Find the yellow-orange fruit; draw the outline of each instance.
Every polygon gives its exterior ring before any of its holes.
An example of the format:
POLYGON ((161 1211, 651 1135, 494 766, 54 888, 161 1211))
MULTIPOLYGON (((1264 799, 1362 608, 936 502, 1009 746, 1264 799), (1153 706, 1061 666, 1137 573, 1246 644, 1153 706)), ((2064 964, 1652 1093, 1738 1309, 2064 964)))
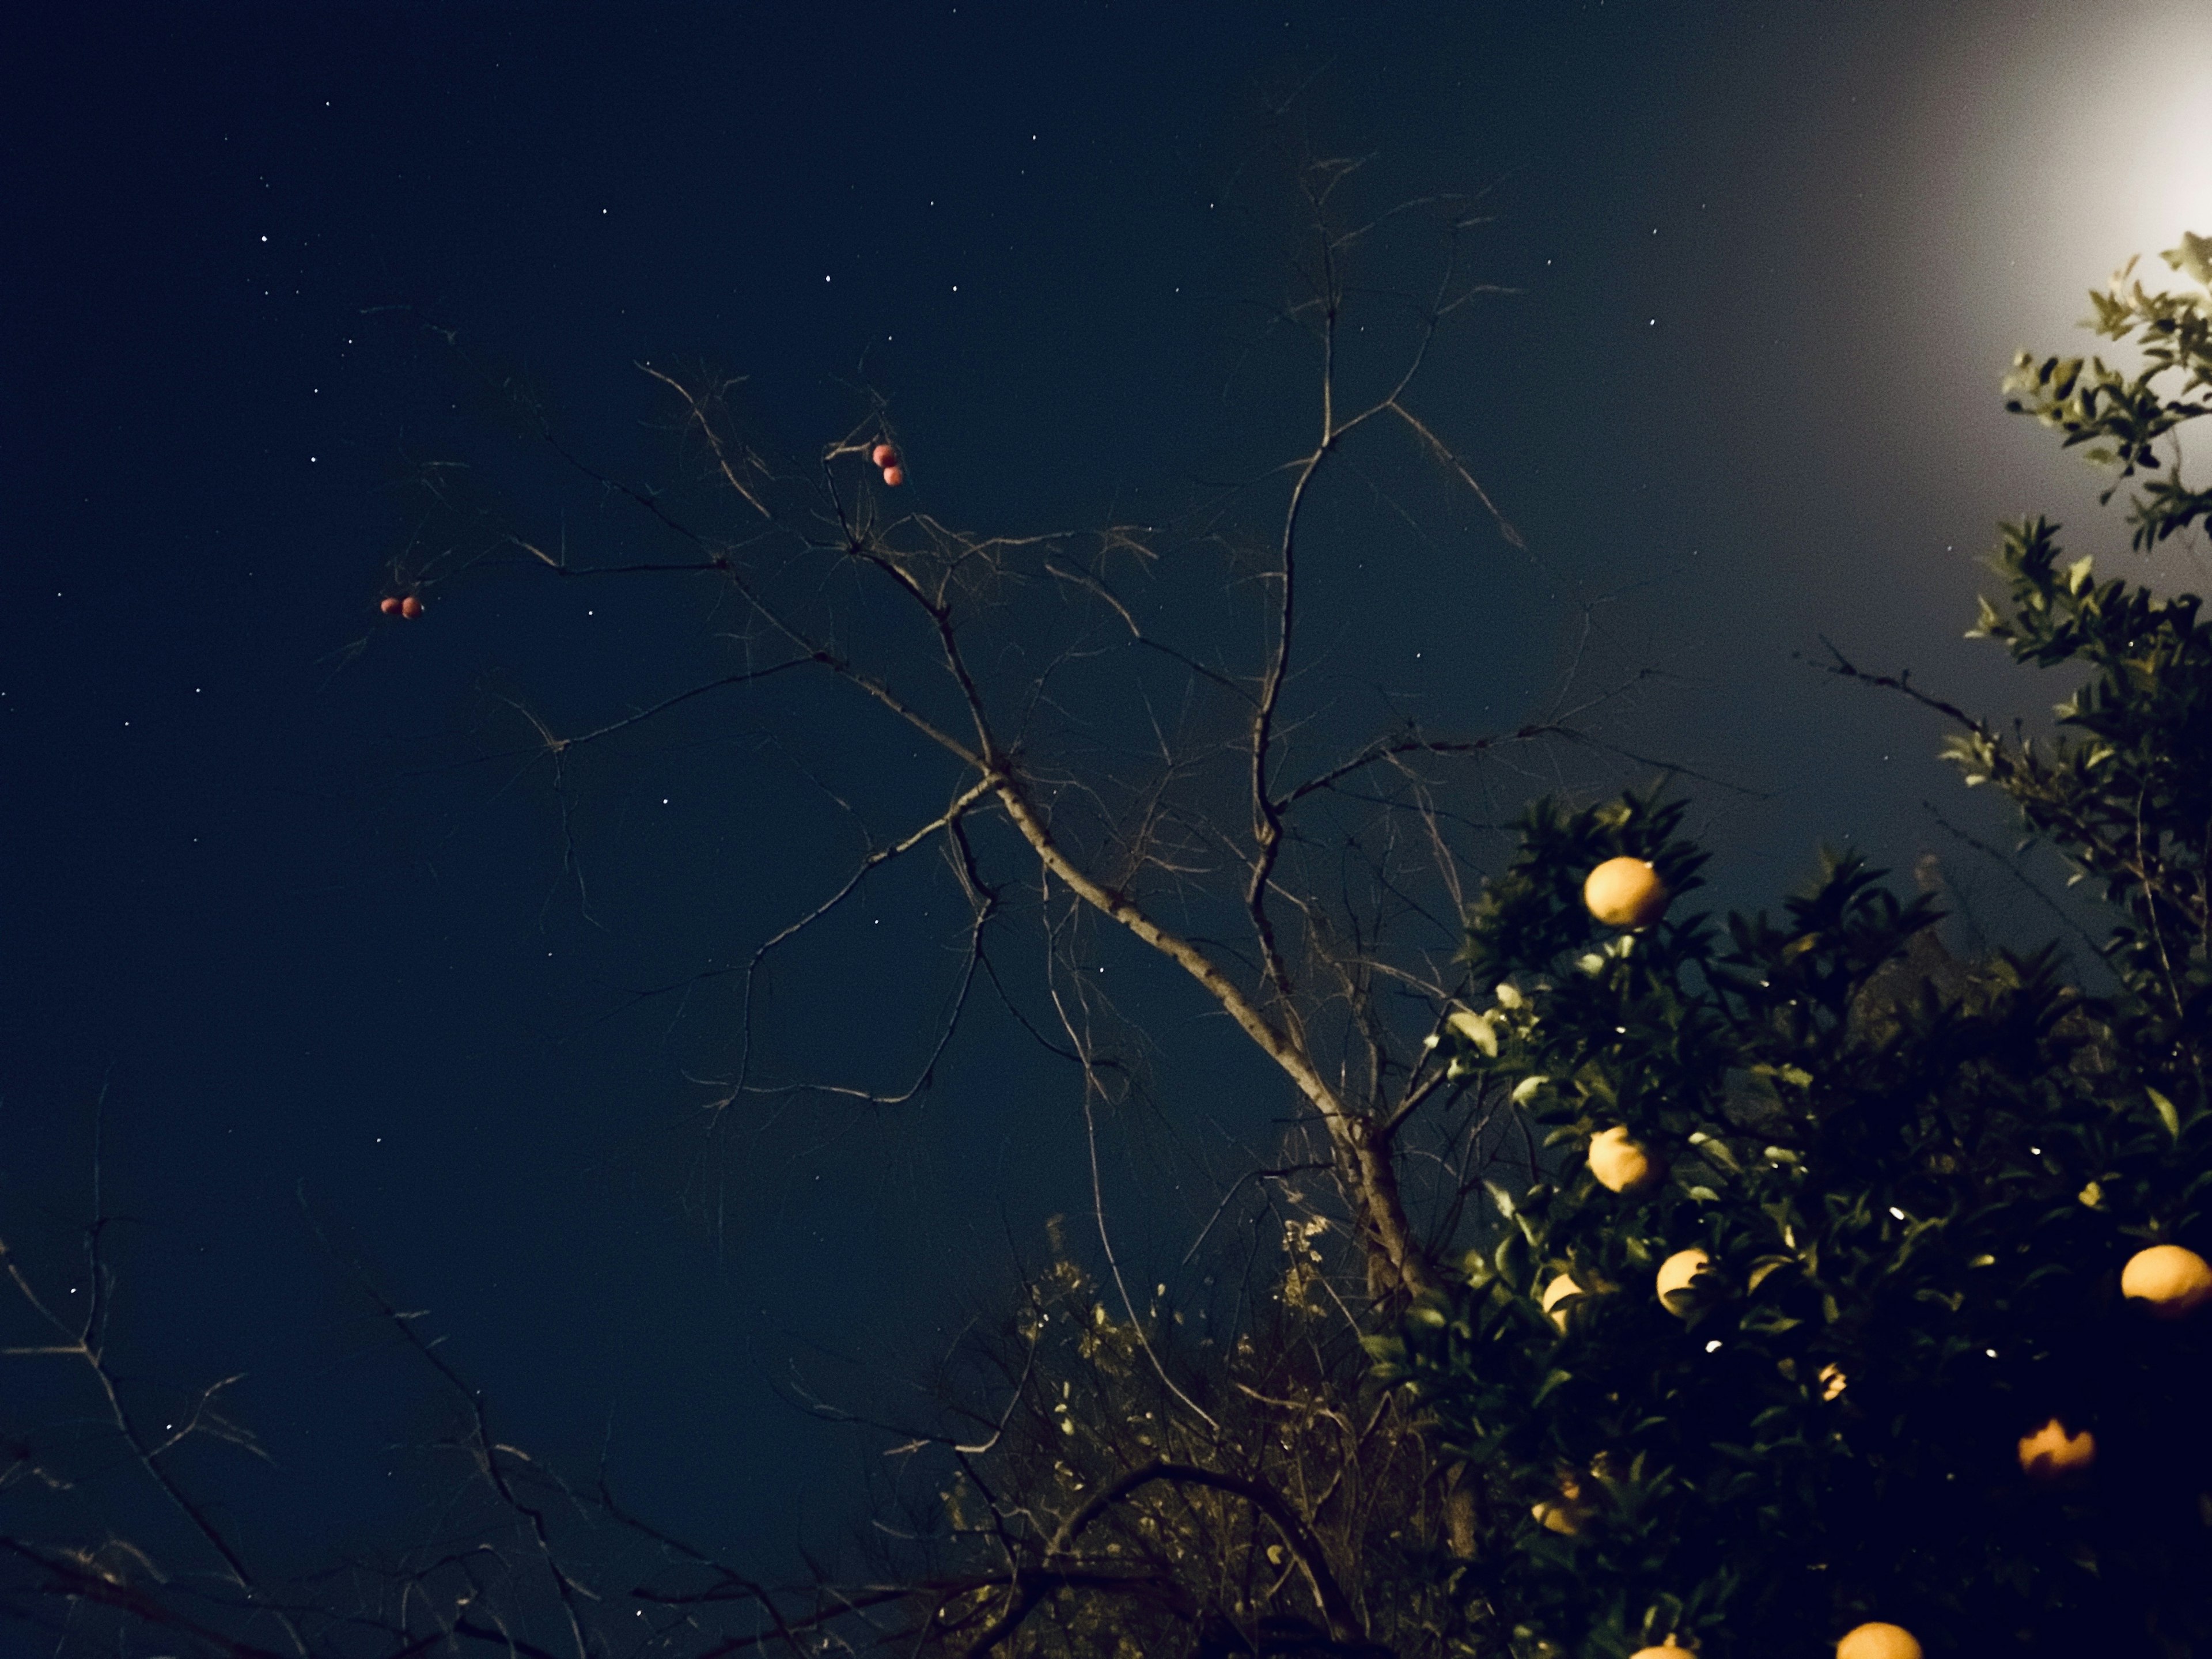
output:
POLYGON ((2196 1252, 2177 1245, 2165 1244, 2149 1247, 2132 1255, 2123 1269, 2120 1285, 2125 1297, 2144 1302, 2154 1316, 2166 1320, 2179 1319, 2212 1298, 2212 1266, 2196 1252))
POLYGON ((1559 1481, 1560 1497, 1558 1501, 1540 1502, 1532 1507, 1531 1516, 1546 1528, 1563 1535, 1572 1536, 1577 1534, 1588 1512, 1582 1501, 1583 1494, 1578 1482, 1570 1472, 1562 1472, 1559 1481))
POLYGON ((1563 1504, 1540 1503, 1532 1507, 1532 1516, 1547 1529, 1567 1536, 1576 1535, 1580 1530, 1579 1515, 1570 1506, 1563 1504))
POLYGON ((1559 1304, 1567 1297, 1585 1293, 1570 1274, 1561 1273, 1552 1280, 1542 1293, 1540 1299, 1542 1309, 1563 1332, 1566 1328, 1567 1316, 1564 1311, 1557 1311, 1559 1304))
POLYGON ((1672 897, 1649 861, 1623 855, 1605 861, 1589 872, 1583 889, 1583 900, 1591 915, 1603 925, 1621 928, 1642 928, 1656 922, 1672 897))
POLYGON ((2046 1484, 2087 1474, 2094 1465, 2096 1454, 2095 1437, 2086 1430, 2076 1435, 2069 1435, 2061 1420, 2054 1416, 2031 1435, 2019 1439, 2017 1449, 2021 1469, 2031 1480, 2046 1484))
POLYGON ((1869 1622, 1858 1626, 1838 1640, 1835 1659, 1923 1659, 1923 1649, 1915 1638, 1902 1626, 1883 1622, 1869 1622))
POLYGON ((1643 1191, 1656 1182, 1664 1172, 1661 1165, 1645 1148, 1631 1138, 1626 1126, 1614 1126, 1593 1138, 1588 1154, 1588 1164, 1599 1183, 1614 1193, 1626 1194, 1643 1191))
POLYGON ((1656 1275, 1656 1292, 1663 1304, 1669 1293, 1687 1288, 1697 1276, 1711 1267, 1711 1258, 1704 1249, 1693 1247, 1674 1254, 1662 1261, 1656 1275))
POLYGON ((1632 1656, 1632 1659, 1679 1659, 1686 1650, 1682 1648, 1674 1635, 1670 1633, 1660 1645, 1643 1648, 1632 1656))

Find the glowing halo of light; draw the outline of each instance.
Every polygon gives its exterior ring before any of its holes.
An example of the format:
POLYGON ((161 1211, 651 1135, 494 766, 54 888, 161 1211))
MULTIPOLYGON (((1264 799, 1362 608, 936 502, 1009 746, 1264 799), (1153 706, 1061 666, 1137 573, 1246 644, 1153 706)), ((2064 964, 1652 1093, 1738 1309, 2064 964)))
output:
POLYGON ((2212 9, 2197 0, 2150 0, 2130 8, 2054 9, 2027 33, 2004 78, 2010 85, 1974 159, 1980 200, 1966 205, 2002 276, 1995 301, 2008 315, 2066 329, 2085 314, 2084 289, 2101 286, 2126 258, 2142 255, 2135 274, 2154 290, 2183 281, 2157 255, 2176 245, 2184 229, 2212 234, 2212 9))
POLYGON ((2130 252, 2143 252, 2146 279, 2163 284, 2172 276, 2155 253, 2174 246, 2182 229, 2212 230, 2212 9, 2194 0, 2143 0, 2133 6, 2049 9, 2023 31, 2005 60, 1985 70, 1990 83, 1968 155, 1961 209, 2000 263, 2013 305, 2039 316, 2063 290, 2071 321, 2082 289, 2100 283, 2130 252))
MULTIPOLYGON (((1972 485, 2001 517, 2033 503, 2084 538, 2083 552, 2108 544, 2096 495, 2111 479, 2075 451, 2059 451, 1999 407, 1998 384, 2015 353, 2100 355, 2122 369, 2136 367, 2133 353, 2083 331, 2090 290, 2104 289, 2124 261, 2139 255, 2134 275, 2152 289, 2187 284, 2158 257, 2187 230, 2212 235, 2212 7, 2199 0, 2114 0, 2099 8, 1984 0, 1932 21, 1909 58, 1893 59, 1888 157, 1898 171, 1901 219, 1858 276, 1879 297, 1867 309, 1887 370, 1909 372, 1887 382, 1903 457, 1972 485)), ((2201 542, 2167 544, 2165 571, 2131 570, 2134 579, 2201 584, 2208 572, 2201 542)), ((2202 475, 2212 433, 2191 432, 2183 445, 2188 471, 2202 475)))

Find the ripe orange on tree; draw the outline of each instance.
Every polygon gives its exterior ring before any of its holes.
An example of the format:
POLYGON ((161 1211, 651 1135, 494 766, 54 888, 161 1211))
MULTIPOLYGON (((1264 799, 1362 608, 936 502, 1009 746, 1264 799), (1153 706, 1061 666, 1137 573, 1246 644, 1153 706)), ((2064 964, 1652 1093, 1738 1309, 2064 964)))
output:
POLYGON ((2120 1281, 2124 1297, 2146 1303, 2154 1317, 2169 1321, 2182 1318, 2212 1298, 2212 1266, 2194 1251, 2173 1244, 2160 1244, 2139 1251, 2124 1265, 2120 1281))
POLYGON ((1835 1659, 1923 1659, 1923 1648, 1908 1630, 1896 1625, 1878 1621, 1862 1624, 1845 1634, 1838 1644, 1835 1659))
POLYGON ((2094 1434, 2085 1429, 2078 1434, 2069 1434, 2062 1420, 2054 1415, 2031 1434, 2019 1438, 2018 1457, 2023 1473, 2039 1484, 2053 1484, 2087 1474, 2095 1462, 2096 1444, 2094 1434))
POLYGON ((1593 1138, 1587 1157, 1588 1165, 1601 1185, 1617 1194, 1636 1194, 1648 1189, 1663 1176, 1663 1166, 1641 1145, 1631 1137, 1626 1126, 1613 1126, 1593 1138))
POLYGON ((1687 1290, 1695 1279, 1711 1268, 1711 1259, 1707 1251, 1693 1247, 1670 1255, 1661 1265, 1657 1272, 1656 1284, 1656 1293, 1664 1306, 1670 1293, 1687 1290))
POLYGON ((1570 1274, 1562 1273, 1553 1279, 1547 1286, 1540 1299, 1542 1309, 1563 1332, 1566 1328, 1567 1316, 1564 1311, 1558 1311, 1559 1304, 1569 1297, 1586 1293, 1570 1274))
POLYGON ((1591 870, 1583 884, 1583 900, 1592 916, 1607 927, 1638 930, 1654 924, 1663 913, 1672 896, 1649 860, 1621 855, 1604 861, 1591 870))

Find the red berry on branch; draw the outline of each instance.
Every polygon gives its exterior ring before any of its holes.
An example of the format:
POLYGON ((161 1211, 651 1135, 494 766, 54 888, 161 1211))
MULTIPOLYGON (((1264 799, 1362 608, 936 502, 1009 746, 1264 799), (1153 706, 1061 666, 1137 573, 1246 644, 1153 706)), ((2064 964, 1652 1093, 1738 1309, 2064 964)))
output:
POLYGON ((887 442, 878 442, 870 453, 872 463, 880 468, 888 468, 896 465, 898 458, 896 449, 887 442))
POLYGON ((888 487, 896 488, 903 483, 905 477, 902 468, 896 464, 885 466, 883 472, 884 482, 888 487))
POLYGON ((386 616, 398 615, 402 611, 402 600, 395 596, 387 596, 380 602, 380 610, 386 616))
POLYGON ((399 603, 400 614, 408 620, 416 619, 422 614, 423 607, 420 599, 410 594, 399 603))

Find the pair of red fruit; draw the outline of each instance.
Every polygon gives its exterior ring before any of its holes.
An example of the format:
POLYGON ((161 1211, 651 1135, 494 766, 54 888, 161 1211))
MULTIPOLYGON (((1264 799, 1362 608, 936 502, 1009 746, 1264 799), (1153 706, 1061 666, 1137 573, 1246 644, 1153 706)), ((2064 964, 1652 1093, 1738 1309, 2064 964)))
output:
POLYGON ((903 483, 905 476, 896 447, 887 442, 879 442, 871 451, 871 461, 881 470, 884 485, 895 488, 903 483))
POLYGON ((404 597, 387 596, 380 602, 380 610, 386 616, 399 616, 410 620, 416 619, 422 614, 423 607, 420 599, 412 594, 404 597))

